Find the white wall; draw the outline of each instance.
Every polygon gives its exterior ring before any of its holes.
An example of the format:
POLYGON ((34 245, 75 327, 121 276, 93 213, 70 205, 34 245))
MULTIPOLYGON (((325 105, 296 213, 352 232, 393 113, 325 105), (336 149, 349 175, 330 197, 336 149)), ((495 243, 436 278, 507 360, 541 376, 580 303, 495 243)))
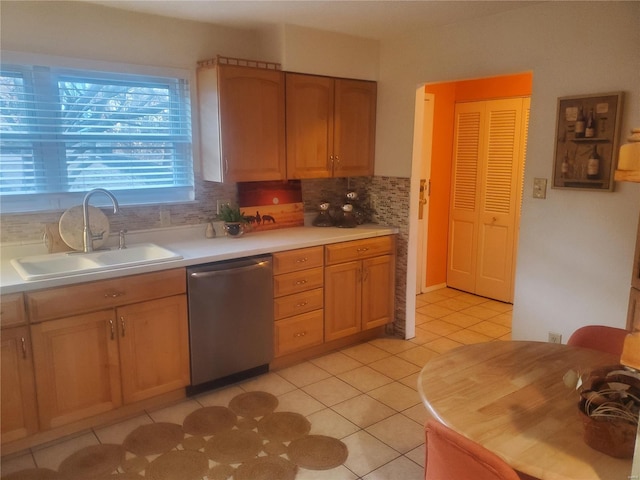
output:
POLYGON ((214 26, 196 22, 175 20, 158 16, 126 12, 122 10, 77 2, 3 1, 1 7, 0 44, 3 50, 12 50, 96 60, 191 69, 195 71, 197 61, 212 58, 218 55, 246 58, 254 58, 257 50, 256 34, 248 31, 214 26))
POLYGON ((409 176, 411 165, 415 88, 424 83, 474 78, 527 71, 533 71, 532 104, 514 305, 513 338, 546 340, 548 330, 562 333, 564 341, 581 324, 625 325, 635 233, 640 207, 640 185, 618 183, 614 193, 549 189, 546 200, 533 200, 532 194, 533 177, 551 178, 557 98, 562 96, 625 91, 622 128, 626 135, 632 126, 640 126, 640 2, 601 2, 549 2, 527 5, 523 8, 502 14, 422 32, 382 44, 379 84, 376 175, 409 176))

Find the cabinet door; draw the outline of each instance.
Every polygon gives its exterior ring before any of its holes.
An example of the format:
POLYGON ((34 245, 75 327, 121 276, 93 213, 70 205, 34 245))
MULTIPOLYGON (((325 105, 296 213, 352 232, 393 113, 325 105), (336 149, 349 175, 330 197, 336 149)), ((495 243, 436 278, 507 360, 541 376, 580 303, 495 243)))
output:
POLYGON ((332 175, 334 115, 334 78, 288 73, 286 73, 286 112, 287 178, 291 179, 314 178, 326 178, 332 175))
POLYGON ((365 330, 387 324, 392 322, 394 317, 394 298, 395 294, 394 279, 394 257, 390 255, 386 255, 369 259, 363 260, 362 275, 362 329, 365 330))
POLYGON ((116 311, 121 358, 123 399, 125 404, 144 399, 181 388, 188 384, 190 376, 189 370, 187 309, 186 294, 120 307, 116 311))
POLYGON ((360 176, 371 176, 374 172, 374 161, 376 114, 377 86, 375 82, 341 79, 335 79, 334 148, 334 166, 333 177, 360 176))
MULTIPOLYGON (((286 178, 285 125, 285 92, 284 73, 280 71, 238 66, 219 65, 218 78, 221 144, 224 180, 232 182, 251 181, 282 180, 286 178)), ((207 141, 207 132, 202 132, 203 141, 207 141)))
POLYGON ((117 340, 113 310, 104 310, 97 312, 40 323, 31 327, 40 423, 41 429, 52 428, 111 410, 121 405, 121 396, 117 340))
POLYGON ((325 341, 330 341, 359 332, 361 328, 361 295, 362 291, 361 274, 361 261, 355 261, 325 267, 325 341))
POLYGON ((2 329, 1 336, 1 438, 3 444, 25 437, 36 432, 38 427, 34 375, 28 326, 2 329))

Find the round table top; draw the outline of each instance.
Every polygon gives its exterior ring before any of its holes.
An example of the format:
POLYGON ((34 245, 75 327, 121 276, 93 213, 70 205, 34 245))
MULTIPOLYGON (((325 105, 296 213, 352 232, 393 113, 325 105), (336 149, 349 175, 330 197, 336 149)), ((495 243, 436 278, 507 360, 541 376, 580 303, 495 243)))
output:
POLYGON ((596 367, 619 364, 619 359, 610 354, 588 349, 541 342, 497 341, 460 347, 435 357, 424 366, 418 378, 418 389, 425 405, 433 416, 456 431, 477 442, 500 456, 517 470, 544 480, 588 480, 593 479, 626 480, 631 473, 632 459, 616 459, 593 449, 583 442, 583 427, 578 412, 578 391, 564 386, 563 375, 570 369, 584 372, 596 367))

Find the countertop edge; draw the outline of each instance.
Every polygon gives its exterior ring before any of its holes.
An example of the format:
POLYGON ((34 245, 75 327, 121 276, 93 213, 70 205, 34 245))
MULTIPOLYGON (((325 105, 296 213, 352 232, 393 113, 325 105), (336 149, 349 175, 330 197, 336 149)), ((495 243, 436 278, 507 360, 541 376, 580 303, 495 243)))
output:
POLYGON ((398 228, 369 224, 350 229, 331 227, 297 227, 259 232, 250 232, 238 238, 218 237, 212 239, 200 238, 175 239, 165 242, 155 239, 150 241, 182 256, 184 258, 158 263, 112 269, 54 278, 30 281, 22 279, 10 263, 11 256, 2 255, 0 266, 0 294, 18 293, 107 279, 153 272, 219 261, 309 247, 396 234, 400 232, 398 228))

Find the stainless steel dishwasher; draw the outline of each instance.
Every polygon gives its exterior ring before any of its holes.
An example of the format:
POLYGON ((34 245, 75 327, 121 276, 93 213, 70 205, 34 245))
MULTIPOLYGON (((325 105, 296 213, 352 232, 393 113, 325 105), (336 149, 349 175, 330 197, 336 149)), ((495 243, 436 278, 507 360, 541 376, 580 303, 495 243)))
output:
POLYGON ((268 371, 268 365, 273 357, 273 283, 271 254, 211 263, 187 268, 191 378, 191 386, 187 388, 187 393, 192 394, 268 371))

